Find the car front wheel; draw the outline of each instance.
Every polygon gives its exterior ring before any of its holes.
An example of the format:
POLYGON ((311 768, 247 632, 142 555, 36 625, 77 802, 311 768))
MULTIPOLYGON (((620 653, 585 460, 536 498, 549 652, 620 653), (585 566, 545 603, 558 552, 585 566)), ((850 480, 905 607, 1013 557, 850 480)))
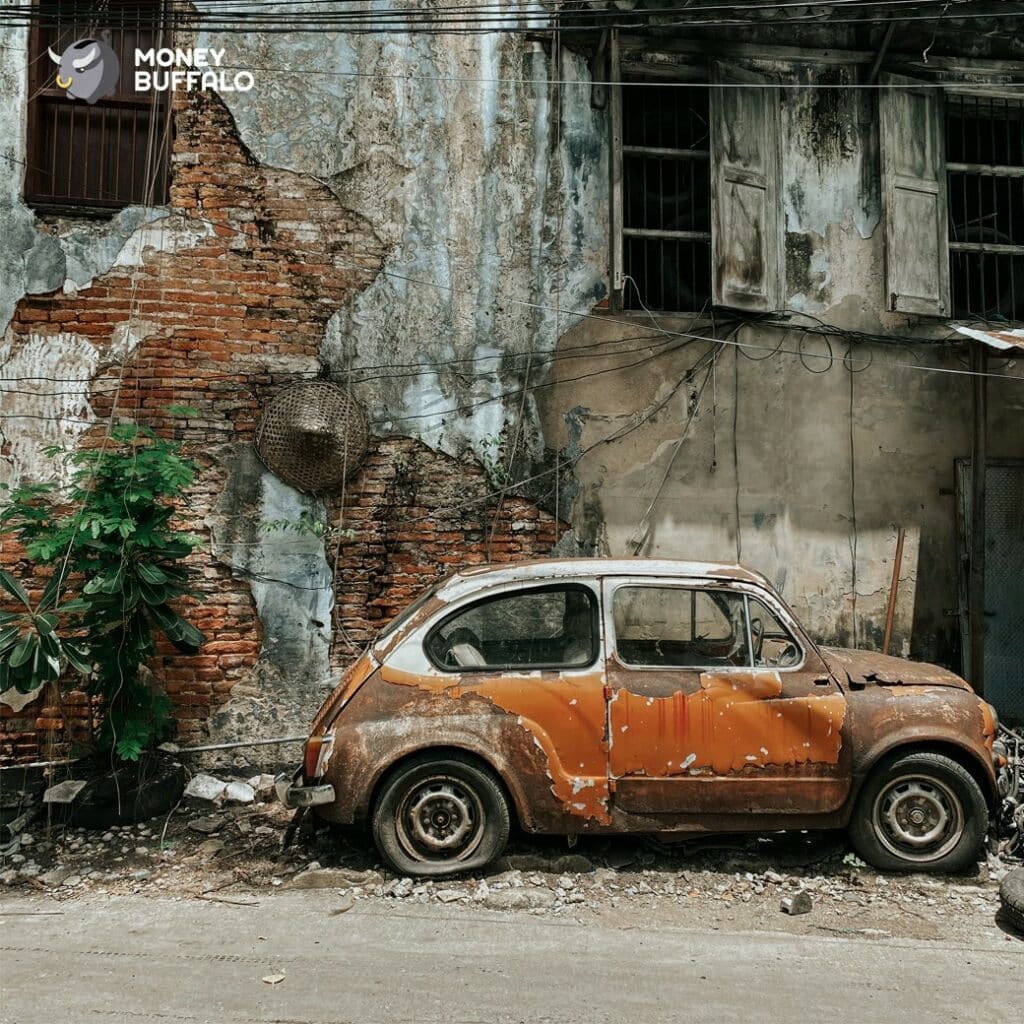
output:
POLYGON ((980 855, 988 825, 988 810, 984 796, 976 780, 961 764, 941 754, 923 752, 898 755, 883 761, 870 775, 859 796, 849 830, 851 841, 857 853, 868 863, 883 870, 905 871, 956 872, 970 867, 980 855))
POLYGON ((480 869, 499 856, 507 843, 510 827, 510 811, 501 785, 490 771, 474 759, 454 754, 421 755, 401 765, 386 779, 375 802, 372 818, 373 837, 380 853, 395 871, 407 876, 438 877, 480 869))

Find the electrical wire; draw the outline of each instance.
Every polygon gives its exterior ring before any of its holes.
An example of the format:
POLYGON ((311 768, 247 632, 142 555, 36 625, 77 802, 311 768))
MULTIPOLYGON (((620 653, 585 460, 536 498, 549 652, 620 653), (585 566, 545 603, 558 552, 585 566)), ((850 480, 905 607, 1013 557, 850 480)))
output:
MULTIPOLYGON (((814 13, 765 17, 760 12, 807 6, 798 4, 740 7, 734 4, 717 8, 730 11, 733 16, 706 17, 702 8, 635 9, 627 12, 616 8, 566 11, 564 5, 551 12, 541 7, 485 7, 477 5, 422 10, 324 10, 327 5, 314 3, 278 6, 253 4, 246 11, 222 1, 218 8, 187 11, 176 7, 170 16, 176 27, 200 28, 228 33, 267 32, 321 32, 332 27, 356 34, 402 31, 412 34, 515 33, 551 31, 556 23, 561 32, 592 32, 603 27, 668 29, 733 27, 737 25, 868 24, 938 20, 949 3, 894 0, 877 4, 835 1, 814 5, 814 13), (846 18, 835 15, 863 11, 860 17, 846 18)), ((60 13, 49 5, 1 5, 0 23, 15 26, 53 23, 60 13)), ((145 7, 126 5, 90 19, 106 27, 139 22, 145 7)), ((960 10, 945 19, 951 23, 978 20, 1000 21, 1024 16, 1024 11, 968 13, 960 10)), ((971 0, 961 0, 961 6, 969 9, 971 0)))

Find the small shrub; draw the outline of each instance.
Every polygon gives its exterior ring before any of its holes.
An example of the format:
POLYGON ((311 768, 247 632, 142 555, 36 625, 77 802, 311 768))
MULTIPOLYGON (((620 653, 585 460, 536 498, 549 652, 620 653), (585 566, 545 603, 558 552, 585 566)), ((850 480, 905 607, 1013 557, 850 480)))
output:
POLYGON ((89 695, 100 698, 101 716, 94 740, 98 749, 130 761, 169 734, 172 724, 167 693, 149 684, 140 669, 154 653, 156 633, 163 633, 180 652, 195 653, 205 638, 170 606, 183 595, 198 596, 188 587, 189 573, 184 561, 201 540, 171 525, 175 502, 193 481, 196 464, 181 455, 179 443, 157 437, 150 429, 132 424, 114 426, 104 446, 67 452, 51 447, 46 454, 63 459, 69 467, 70 488, 62 493, 55 484, 30 485, 10 492, 0 511, 0 532, 14 535, 37 570, 45 566, 52 573, 38 602, 33 605, 24 585, 0 571, 0 584, 24 608, 0 617, 0 692, 13 687, 27 693, 43 683, 64 679, 69 669, 82 675, 89 695))

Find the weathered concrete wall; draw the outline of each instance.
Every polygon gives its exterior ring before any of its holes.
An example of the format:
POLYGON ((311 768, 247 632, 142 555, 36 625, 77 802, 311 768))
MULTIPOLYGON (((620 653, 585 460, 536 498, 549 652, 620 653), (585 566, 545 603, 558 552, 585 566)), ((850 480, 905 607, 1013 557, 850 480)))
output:
MULTIPOLYGON (((880 647, 898 527, 907 530, 893 650, 958 664, 954 476, 954 459, 970 456, 971 384, 963 354, 928 341, 946 326, 883 311, 884 257, 880 219, 874 98, 855 91, 790 89, 783 92, 783 171, 789 330, 749 324, 738 333, 689 320, 659 318, 661 329, 726 339, 703 395, 698 397, 703 370, 673 393, 673 389, 712 343, 665 340, 644 316, 621 314, 587 318, 561 339, 559 356, 586 345, 579 358, 560 361, 557 377, 602 372, 540 393, 544 439, 571 461, 600 439, 637 422, 672 394, 655 416, 617 443, 600 446, 577 462, 578 491, 571 519, 578 537, 611 554, 642 554, 742 560, 774 580, 813 634, 830 643, 880 647), (823 322, 843 330, 911 339, 895 346, 822 338, 805 330, 823 322), (640 523, 672 462, 647 530, 640 523), (694 421, 673 459, 676 443, 691 413, 694 421), (639 367, 616 370, 647 355, 653 358, 639 367), (652 345, 646 352, 636 350, 638 333, 652 345)), ((999 362, 992 369, 1011 378, 990 381, 991 457, 1024 457, 1024 437, 1017 426, 1024 405, 1024 372, 999 362)), ((832 83, 850 80, 850 68, 817 73, 832 83)), ((791 80, 809 80, 809 68, 786 66, 791 80)))
POLYGON ((231 37, 227 61, 240 68, 257 67, 258 87, 250 92, 224 96, 244 141, 259 161, 313 175, 328 184, 344 205, 366 217, 391 250, 380 276, 329 324, 320 355, 337 380, 371 378, 356 389, 380 432, 414 435, 449 453, 460 453, 467 443, 480 455, 518 415, 519 399, 489 401, 522 386, 526 353, 548 354, 572 317, 556 326, 554 308, 588 309, 604 296, 608 198, 605 114, 592 108, 586 59, 565 51, 557 69, 543 46, 517 35, 435 37, 397 33, 387 37, 260 34, 231 37), (395 367, 416 362, 415 372, 397 373, 395 367), (566 85, 548 84, 551 77, 566 79, 566 85))

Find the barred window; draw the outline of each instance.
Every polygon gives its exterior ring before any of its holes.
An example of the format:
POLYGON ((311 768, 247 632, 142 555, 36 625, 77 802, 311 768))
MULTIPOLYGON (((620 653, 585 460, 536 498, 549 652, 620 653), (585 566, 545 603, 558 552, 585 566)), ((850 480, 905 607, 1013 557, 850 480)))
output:
POLYGON ((780 91, 774 78, 747 68, 715 61, 704 67, 680 65, 670 70, 634 51, 623 54, 613 39, 610 54, 611 217, 610 302, 613 309, 646 309, 699 315, 713 306, 756 312, 773 312, 783 304, 784 288, 780 178, 780 91))
POLYGON ((25 201, 36 209, 114 211, 131 204, 160 205, 167 201, 170 137, 170 107, 167 92, 134 91, 134 49, 164 45, 165 0, 108 0, 106 4, 85 3, 80 0, 36 0, 39 21, 30 34, 29 90, 25 201), (102 89, 95 99, 72 84, 82 61, 92 61, 79 76, 83 83, 87 72, 96 74, 96 63, 106 51, 91 44, 99 42, 111 48, 121 69, 115 85, 102 89), (75 43, 83 43, 72 52, 67 49, 75 43))
POLYGON ((987 320, 1024 320, 1024 102, 1014 98, 975 95, 949 97, 946 108, 946 161, 949 219, 950 279, 953 316, 987 320))
POLYGON ((627 280, 622 294, 625 308, 700 312, 711 298, 711 207, 709 89, 675 83, 654 84, 648 80, 631 79, 623 87, 623 133, 622 156, 623 196, 623 270, 627 280))

